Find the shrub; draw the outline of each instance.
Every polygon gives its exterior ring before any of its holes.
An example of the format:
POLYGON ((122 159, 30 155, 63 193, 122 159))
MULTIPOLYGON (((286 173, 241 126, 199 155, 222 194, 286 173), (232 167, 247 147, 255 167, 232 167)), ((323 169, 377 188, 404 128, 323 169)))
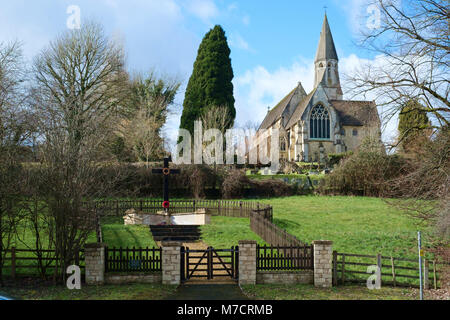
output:
POLYGON ((374 196, 379 197, 384 193, 385 189, 389 187, 387 181, 402 174, 406 168, 406 162, 400 155, 388 155, 380 148, 369 142, 365 144, 353 155, 345 159, 336 167, 332 173, 323 179, 317 191, 321 194, 350 195, 369 196, 374 196))
POLYGON ((297 185, 290 185, 281 180, 275 179, 269 179, 267 180, 251 180, 250 183, 252 191, 256 194, 261 197, 276 197, 289 196, 295 194, 295 189, 299 190, 297 185))
POLYGON ((349 157, 354 154, 353 153, 352 151, 349 152, 337 154, 330 154, 328 155, 329 163, 330 167, 333 167, 337 165, 344 159, 349 157))
POLYGON ((245 192, 246 186, 248 186, 250 182, 244 171, 240 170, 232 169, 226 175, 224 180, 222 184, 222 196, 226 199, 239 198, 243 197, 245 192))

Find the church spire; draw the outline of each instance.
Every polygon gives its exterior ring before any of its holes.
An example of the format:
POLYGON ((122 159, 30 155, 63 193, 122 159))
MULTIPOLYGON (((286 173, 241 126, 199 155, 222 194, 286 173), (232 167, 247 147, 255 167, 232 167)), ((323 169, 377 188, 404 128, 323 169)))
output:
POLYGON ((338 67, 338 61, 339 61, 336 50, 326 13, 325 14, 324 20, 315 61, 315 89, 321 84, 329 98, 333 100, 338 100, 342 99, 342 90, 340 85, 340 81, 338 67))
POLYGON ((338 58, 331 31, 328 21, 326 13, 325 15, 322 29, 318 48, 316 56, 315 62, 327 60, 338 60, 338 58))

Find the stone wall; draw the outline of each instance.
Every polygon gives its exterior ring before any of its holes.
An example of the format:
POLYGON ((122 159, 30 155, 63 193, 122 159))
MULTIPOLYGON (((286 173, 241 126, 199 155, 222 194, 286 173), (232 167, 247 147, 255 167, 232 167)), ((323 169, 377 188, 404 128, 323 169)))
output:
POLYGON ((154 272, 156 273, 148 274, 108 274, 110 273, 105 274, 105 284, 122 284, 139 283, 154 284, 158 284, 162 283, 162 272, 154 272))
POLYGON ((305 271, 293 272, 278 272, 258 271, 256 277, 256 283, 259 284, 314 284, 314 274, 313 270, 303 270, 305 271))
POLYGON ((313 241, 314 251, 314 285, 317 287, 327 288, 332 287, 332 241, 322 240, 313 241))
POLYGON ((206 225, 211 223, 211 214, 205 209, 199 209, 194 213, 178 213, 167 215, 163 212, 157 214, 145 213, 138 212, 134 209, 129 209, 131 210, 126 211, 125 216, 123 217, 125 225, 150 225, 154 226, 163 225, 206 225))
POLYGON ((245 240, 243 241, 239 241, 239 284, 241 285, 256 284, 256 279, 256 250, 257 242, 255 241, 245 240))
POLYGON ((96 284, 104 284, 105 266, 105 245, 101 243, 94 243, 85 245, 85 276, 87 285, 96 284))
POLYGON ((181 280, 181 244, 180 242, 162 242, 162 283, 166 285, 179 285, 181 280))

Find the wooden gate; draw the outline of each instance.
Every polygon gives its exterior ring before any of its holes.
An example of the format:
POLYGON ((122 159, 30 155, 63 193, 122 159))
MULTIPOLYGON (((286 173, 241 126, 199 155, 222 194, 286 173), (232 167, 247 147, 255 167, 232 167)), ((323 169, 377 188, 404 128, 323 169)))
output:
POLYGON ((236 280, 238 279, 239 249, 237 246, 230 249, 214 249, 212 246, 205 250, 193 250, 186 247, 181 247, 181 279, 183 282, 194 279, 212 280, 219 278, 226 278, 236 280))

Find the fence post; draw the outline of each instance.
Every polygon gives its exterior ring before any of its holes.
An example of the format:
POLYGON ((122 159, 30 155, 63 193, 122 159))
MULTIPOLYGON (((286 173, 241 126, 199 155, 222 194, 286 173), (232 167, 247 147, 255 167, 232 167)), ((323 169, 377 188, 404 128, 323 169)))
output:
POLYGON ((396 286, 396 279, 395 268, 394 259, 395 258, 391 257, 392 274, 393 280, 393 284, 395 288, 396 286))
POLYGON ((103 284, 105 280, 105 245, 101 243, 95 243, 91 244, 85 244, 85 270, 86 283, 89 285, 94 285, 103 284))
POLYGON ((119 214, 119 203, 116 199, 116 215, 118 218, 119 214))
POLYGON ((16 249, 17 248, 13 247, 11 249, 11 275, 13 280, 17 279, 16 278, 16 249))
POLYGON ((436 262, 434 259, 433 264, 433 272, 434 288, 436 291, 437 287, 437 283, 436 268, 436 262))
POLYGON ((377 266, 379 269, 380 273, 380 277, 379 282, 381 287, 382 281, 382 256, 379 252, 377 255, 377 266))
POLYGON ((332 241, 324 240, 317 240, 313 241, 314 261, 314 283, 315 287, 328 288, 332 287, 332 254, 332 241))
POLYGON ((242 241, 239 241, 239 263, 238 261, 239 269, 239 285, 244 284, 256 285, 256 258, 257 254, 256 250, 257 246, 257 242, 252 240, 246 240, 242 241))
POLYGON ((165 285, 179 285, 181 280, 181 242, 162 242, 162 283, 165 285))
POLYGON ((243 211, 243 204, 241 200, 240 202, 240 217, 242 217, 243 211))
POLYGON ((425 259, 424 264, 424 288, 425 290, 429 290, 429 263, 427 259, 425 259))
POLYGON ((345 254, 342 254, 342 264, 341 277, 342 285, 346 284, 345 283, 345 254))
POLYGON ((337 286, 338 283, 337 278, 337 250, 333 251, 333 285, 336 286, 337 286))

